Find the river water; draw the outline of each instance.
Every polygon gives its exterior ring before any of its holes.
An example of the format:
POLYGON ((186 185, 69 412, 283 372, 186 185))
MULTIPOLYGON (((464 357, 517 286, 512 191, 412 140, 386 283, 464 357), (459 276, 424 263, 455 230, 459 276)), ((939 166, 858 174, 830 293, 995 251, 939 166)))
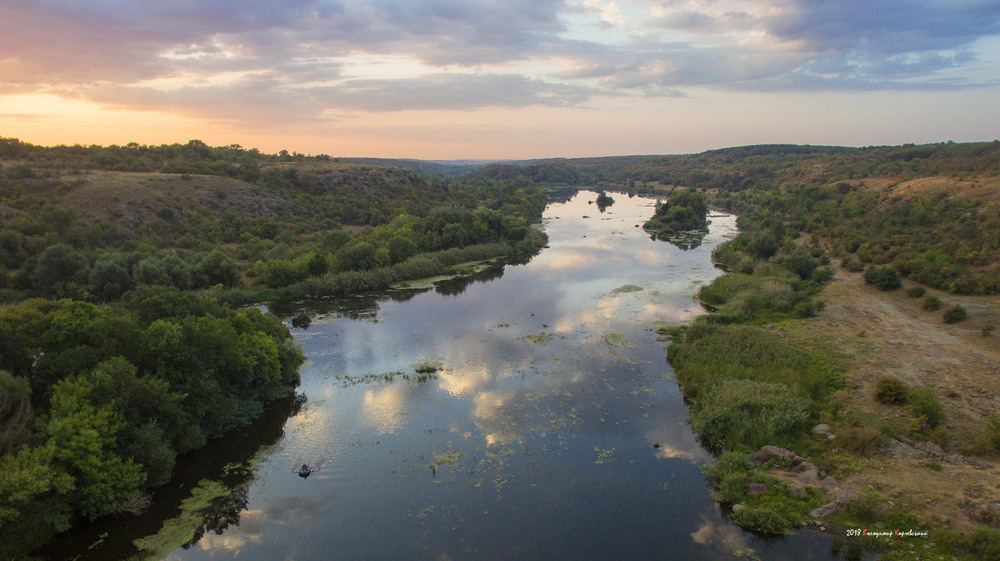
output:
MULTIPOLYGON (((654 200, 616 194, 616 203, 602 212, 591 202, 597 194, 583 190, 566 201, 549 204, 543 224, 551 245, 526 263, 498 265, 470 278, 441 283, 434 288, 306 306, 315 321, 306 329, 293 329, 306 354, 299 400, 282 404, 253 426, 183 458, 172 481, 156 491, 150 509, 141 516, 99 522, 64 535, 39 552, 43 558, 116 559, 459 560, 834 559, 827 537, 806 531, 785 538, 762 538, 741 530, 718 511, 700 467, 710 460, 687 424, 687 411, 654 329, 659 325, 686 322, 703 312, 692 298, 698 287, 721 273, 710 264, 711 249, 736 234, 735 216, 713 214, 710 232, 700 245, 688 251, 648 237, 639 226, 653 213, 654 200), (315 470, 307 479, 295 473, 304 462, 315 470)), ((275 306, 274 311, 288 317, 298 309, 275 306)))

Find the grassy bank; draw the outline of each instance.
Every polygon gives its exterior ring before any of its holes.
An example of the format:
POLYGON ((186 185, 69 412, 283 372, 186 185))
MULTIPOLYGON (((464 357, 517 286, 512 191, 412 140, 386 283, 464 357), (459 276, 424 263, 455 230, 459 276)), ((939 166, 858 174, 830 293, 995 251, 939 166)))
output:
MULTIPOLYGON (((845 351, 863 352, 867 334, 855 331, 846 342, 844 332, 819 328, 828 324, 826 288, 848 276, 856 289, 876 299, 882 294, 874 287, 865 287, 860 275, 830 267, 828 256, 819 244, 793 240, 779 223, 746 229, 734 240, 716 250, 715 261, 728 272, 700 290, 699 298, 712 312, 697 319, 692 325, 670 329, 673 338, 667 353, 691 410, 691 423, 703 442, 717 456, 706 470, 714 485, 713 495, 743 528, 772 534, 790 533, 804 527, 820 528, 837 536, 834 545, 849 560, 876 552, 881 559, 1000 559, 1000 533, 987 500, 994 488, 973 501, 987 505, 967 519, 933 508, 948 493, 923 494, 874 478, 896 470, 906 474, 905 486, 941 478, 942 474, 964 478, 968 489, 952 489, 958 495, 978 489, 971 478, 984 470, 979 460, 951 453, 956 435, 946 423, 940 395, 933 387, 902 383, 872 382, 872 390, 860 391, 858 368, 845 351), (918 450, 942 451, 941 460, 915 458, 899 459, 886 452, 892 443, 911 442, 918 450), (762 455, 759 450, 769 444, 789 451, 789 455, 762 455), (870 412, 873 406, 887 409, 878 418, 870 412), (912 530, 917 535, 903 538, 893 532, 912 530)), ((980 452, 994 453, 989 426, 977 440, 962 434, 963 442, 980 441, 980 452)))

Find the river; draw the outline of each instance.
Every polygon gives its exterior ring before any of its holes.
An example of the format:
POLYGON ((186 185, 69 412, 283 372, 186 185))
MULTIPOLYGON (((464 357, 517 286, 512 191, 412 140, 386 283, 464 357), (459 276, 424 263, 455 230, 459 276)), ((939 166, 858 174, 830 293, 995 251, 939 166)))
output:
MULTIPOLYGON (((648 237, 640 226, 653 212, 654 200, 615 194, 615 203, 601 212, 591 191, 581 191, 567 201, 550 203, 543 224, 551 245, 527 262, 498 265, 471 277, 426 288, 306 306, 314 321, 307 329, 293 329, 307 356, 298 401, 282 403, 263 420, 180 460, 174 480, 156 491, 150 509, 141 516, 100 521, 59 537, 38 553, 44 558, 115 559, 460 560, 835 559, 826 536, 806 531, 782 538, 763 538, 739 529, 718 510, 700 466, 711 460, 687 425, 687 411, 655 330, 660 325, 688 322, 703 312, 693 298, 698 286, 721 274, 710 262, 711 249, 736 234, 735 216, 714 213, 708 236, 689 251, 648 237), (307 479, 296 474, 303 462, 314 470, 307 479)), ((274 311, 288 318, 298 309, 275 306, 274 311)))

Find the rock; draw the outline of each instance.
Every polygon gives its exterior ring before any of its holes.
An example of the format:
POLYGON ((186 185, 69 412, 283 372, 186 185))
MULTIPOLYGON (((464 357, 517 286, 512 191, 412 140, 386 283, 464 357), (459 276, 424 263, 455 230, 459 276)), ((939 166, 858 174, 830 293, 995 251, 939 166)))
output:
POLYGON ((820 481, 820 485, 829 493, 834 491, 839 487, 839 483, 834 477, 828 476, 820 481))
POLYGON ((811 511, 810 515, 817 518, 825 517, 843 508, 836 500, 816 508, 811 511))
POLYGON ((806 496, 807 492, 804 487, 794 484, 788 484, 787 491, 791 494, 799 496, 806 496))
POLYGON ((820 423, 813 427, 811 432, 816 435, 822 436, 830 434, 830 426, 824 423, 820 423))
POLYGON ((813 466, 813 467, 804 471, 800 472, 795 475, 795 479, 804 484, 809 485, 815 485, 819 483, 820 479, 818 470, 813 466))
POLYGON ((973 519, 980 523, 996 527, 1000 527, 1000 502, 991 502, 993 503, 977 504, 972 508, 971 515, 973 519))
POLYGON ((753 495, 757 495, 766 492, 768 489, 768 485, 761 483, 749 483, 746 488, 747 493, 753 495))
POLYGON ((760 450, 749 455, 746 462, 752 467, 761 465, 772 459, 782 457, 793 458, 797 456, 794 453, 786 449, 771 445, 765 445, 760 450))
POLYGON ((745 505, 741 504, 737 504, 732 506, 732 513, 736 513, 746 508, 745 505))
POLYGON ((834 500, 811 511, 810 515, 816 518, 821 518, 829 515, 844 508, 844 502, 857 498, 857 494, 850 488, 838 490, 834 495, 834 500))
POLYGON ((931 442, 902 439, 886 438, 882 445, 880 454, 884 457, 894 459, 918 459, 936 461, 940 463, 952 465, 971 465, 970 460, 960 455, 947 453, 941 446, 931 442))
POLYGON ((834 499, 842 502, 850 500, 854 500, 858 498, 857 493, 853 489, 849 488, 844 488, 837 491, 834 495, 834 499))

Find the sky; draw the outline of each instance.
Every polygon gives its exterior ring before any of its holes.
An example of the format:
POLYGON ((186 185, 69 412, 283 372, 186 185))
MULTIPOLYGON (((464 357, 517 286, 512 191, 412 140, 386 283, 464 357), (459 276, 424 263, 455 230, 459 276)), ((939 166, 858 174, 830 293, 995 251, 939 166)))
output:
POLYGON ((1000 0, 18 0, 0 0, 0 135, 38 144, 169 144, 198 138, 213 146, 235 144, 268 152, 437 159, 492 159, 688 153, 744 144, 783 143, 857 146, 952 141, 982 141, 1000 138, 1000 0))

